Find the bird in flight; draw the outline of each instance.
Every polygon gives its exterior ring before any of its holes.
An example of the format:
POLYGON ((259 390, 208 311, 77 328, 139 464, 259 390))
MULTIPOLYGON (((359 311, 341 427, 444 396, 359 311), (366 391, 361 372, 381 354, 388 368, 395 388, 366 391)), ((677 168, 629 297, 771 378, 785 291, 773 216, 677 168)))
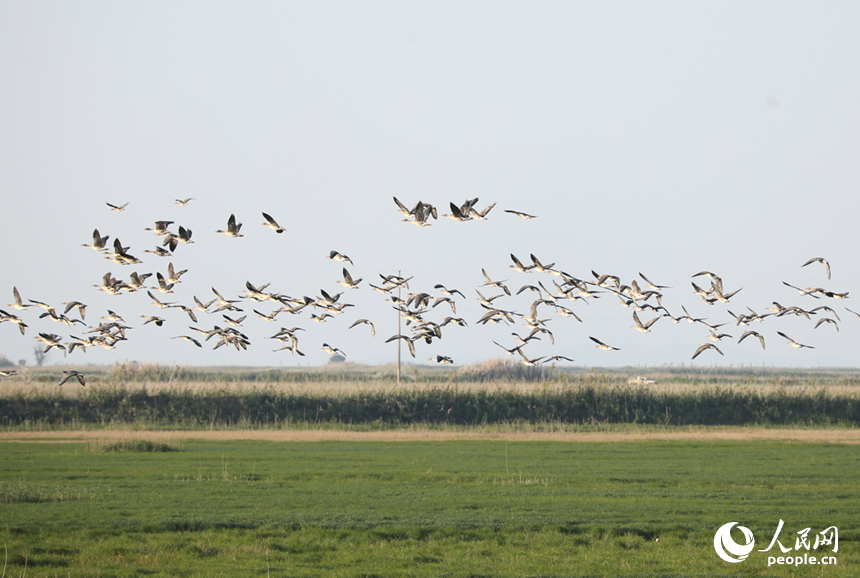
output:
POLYGON ((532 215, 522 212, 514 210, 504 210, 504 212, 512 214, 528 220, 532 219, 537 218, 536 216, 532 215))
POLYGON ((765 344, 765 340, 763 336, 757 332, 752 330, 746 330, 743 334, 738 341, 738 343, 742 342, 746 337, 751 336, 757 337, 761 343, 762 349, 766 348, 765 344))
POLYGON ((699 346, 693 355, 691 359, 694 359, 703 352, 708 349, 713 349, 717 351, 720 355, 724 355, 720 349, 715 345, 711 343, 704 343, 699 345, 699 346))
POLYGON ((277 233, 282 233, 286 230, 276 222, 277 221, 268 214, 264 212, 262 214, 264 218, 268 221, 261 224, 273 230, 277 233))
POLYGON ((183 199, 175 199, 175 204, 182 206, 186 206, 190 201, 195 200, 195 198, 187 198, 183 199))
POLYGON ((350 262, 350 264, 354 266, 354 264, 350 257, 335 250, 331 250, 328 256, 325 258, 342 262, 350 262))
POLYGON ((110 236, 100 236, 98 229, 94 229, 93 234, 93 245, 82 244, 81 246, 92 249, 97 251, 101 251, 105 250, 106 244, 110 236))
POLYGON ((832 279, 831 278, 831 270, 829 262, 825 259, 820 257, 816 257, 810 259, 801 266, 806 268, 806 266, 816 262, 819 262, 824 264, 826 268, 826 272, 828 280, 832 279))
POLYGON ((64 370, 62 372, 63 376, 61 380, 58 385, 61 386, 69 380, 73 378, 77 379, 81 386, 85 386, 85 376, 79 372, 75 370, 64 370))
POLYGON ((349 329, 351 329, 361 324, 366 324, 370 326, 372 336, 375 337, 375 328, 373 324, 373 323, 366 319, 358 319, 350 325, 349 329))
POLYGON ((616 347, 610 346, 595 338, 590 336, 589 339, 590 339, 597 344, 596 347, 604 350, 611 351, 616 351, 621 350, 616 347))
POLYGON ((215 231, 217 233, 222 233, 227 235, 231 237, 243 237, 244 235, 239 232, 242 226, 242 222, 237 224, 236 219, 234 214, 231 214, 229 218, 228 217, 227 230, 225 231, 220 229, 215 231))
POLYGON ((110 207, 113 211, 121 212, 125 210, 125 209, 129 203, 127 201, 125 204, 121 205, 114 205, 110 203, 106 203, 106 205, 110 207))
POLYGON ((798 349, 803 348, 808 348, 813 349, 814 347, 806 345, 801 344, 795 341, 791 338, 785 334, 781 332, 777 332, 780 336, 786 339, 791 346, 798 349))
POLYGON ((346 357, 346 355, 343 351, 338 348, 330 346, 326 343, 323 343, 322 350, 332 355, 340 354, 346 357))

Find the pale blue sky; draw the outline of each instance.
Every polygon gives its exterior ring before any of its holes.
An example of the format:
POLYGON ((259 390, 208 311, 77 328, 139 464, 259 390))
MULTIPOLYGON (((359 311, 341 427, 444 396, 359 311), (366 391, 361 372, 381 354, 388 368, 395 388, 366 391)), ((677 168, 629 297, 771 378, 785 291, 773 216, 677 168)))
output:
MULTIPOLYGON (((713 323, 733 322, 726 309, 763 311, 775 300, 785 305, 832 305, 841 316, 840 331, 796 317, 766 320, 758 329, 769 346, 736 342, 743 329, 726 325, 734 339, 719 344, 726 357, 706 351, 696 363, 808 366, 857 366, 860 320, 843 307, 860 311, 860 276, 856 258, 860 179, 860 7, 855 3, 779 2, 694 3, 680 2, 182 2, 0 2, 0 179, 6 225, 0 230, 3 310, 16 285, 24 297, 54 304, 75 299, 88 303, 88 323, 113 308, 135 327, 115 351, 74 352, 68 362, 110 363, 128 359, 187 364, 317 365, 326 361, 322 342, 342 348, 354 362, 392 361, 396 314, 367 284, 398 270, 415 277, 411 288, 436 295, 437 282, 465 292, 457 311, 471 326, 446 326, 442 341, 417 346, 419 361, 439 353, 466 364, 501 354, 492 340, 512 346, 515 327, 475 325, 483 311, 474 299, 482 268, 514 289, 550 276, 508 270, 510 252, 525 260, 531 253, 580 278, 591 279, 591 271, 616 274, 627 284, 641 272, 667 288, 663 304, 677 316, 682 306, 713 323), (324 325, 283 313, 273 325, 250 314, 243 330, 253 342, 249 351, 198 349, 171 336, 190 333, 184 313, 154 309, 145 293, 106 297, 91 287, 108 271, 125 280, 131 272, 165 272, 168 261, 143 253, 157 239, 143 229, 161 218, 192 228, 196 244, 179 247, 171 261, 188 272, 170 299, 192 305, 191 296, 238 295, 248 280, 292 297, 338 290, 341 265, 323 258, 334 248, 352 257, 362 287, 343 296, 355 308, 324 325), (392 195, 411 205, 421 199, 448 213, 448 204, 479 196, 479 207, 498 202, 487 222, 456 223, 445 218, 423 229, 401 222, 392 195), (729 305, 708 306, 692 293, 690 276, 705 268, 721 275, 728 290, 744 287, 729 305), (82 247, 95 228, 120 240, 145 262, 135 267, 117 265, 82 247), (301 326, 302 359, 278 351, 269 337, 281 326, 301 326), (783 286, 781 282, 852 292, 847 301, 813 300, 783 286), (244 224, 242 240, 215 234, 232 212, 244 224), (288 229, 280 236, 261 226, 264 210, 288 229), (164 327, 139 327, 141 314, 164 314, 164 327), (775 333, 779 330, 817 349, 796 351, 775 333), (348 325, 361 316, 375 321, 378 336, 348 325), (833 264, 830 282, 820 266, 800 267, 819 255, 833 264), (531 222, 503 213, 513 208, 540 216, 531 222), (109 211, 104 202, 130 204, 123 214, 109 211), (197 197, 187 208, 172 203, 179 197, 197 197)), ((581 324, 543 308, 557 342, 529 344, 529 356, 567 355, 585 366, 686 364, 708 329, 662 319, 647 336, 632 330, 632 313, 607 296, 590 304, 567 302, 584 320, 581 324), (618 353, 596 350, 590 334, 621 348, 618 353)), ((11 323, 0 324, 0 354, 31 360, 37 332, 80 335, 81 330, 44 320, 32 309, 20 314, 30 326, 24 338, 11 323)), ((527 313, 533 294, 498 301, 503 307, 527 313)), ((224 326, 218 314, 200 319, 200 327, 224 326)), ((443 304, 427 317, 437 321, 450 313, 443 304)))

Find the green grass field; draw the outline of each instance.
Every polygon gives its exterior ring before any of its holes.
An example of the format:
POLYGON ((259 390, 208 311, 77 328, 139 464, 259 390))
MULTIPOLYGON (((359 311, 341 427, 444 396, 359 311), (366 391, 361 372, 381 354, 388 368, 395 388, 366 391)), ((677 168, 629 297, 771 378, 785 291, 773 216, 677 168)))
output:
POLYGON ((0 530, 7 558, 2 577, 95 576, 686 576, 858 576, 860 447, 848 444, 752 442, 662 442, 648 441, 593 443, 479 441, 328 442, 197 441, 177 439, 171 442, 0 441, 0 530), (785 520, 781 544, 795 546, 795 532, 811 526, 811 535, 832 525, 839 527, 838 566, 767 567, 767 554, 755 552, 743 563, 729 564, 717 558, 713 546, 714 531, 726 522, 736 522, 753 530, 757 549, 766 548, 780 519, 785 520))

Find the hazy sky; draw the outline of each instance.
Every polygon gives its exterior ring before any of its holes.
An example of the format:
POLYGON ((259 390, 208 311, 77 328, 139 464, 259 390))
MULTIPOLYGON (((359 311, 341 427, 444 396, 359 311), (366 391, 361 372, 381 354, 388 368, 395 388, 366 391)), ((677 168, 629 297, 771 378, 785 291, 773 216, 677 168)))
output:
MULTIPOLYGON (((509 270, 511 252, 526 261, 530 253, 581 279, 608 272, 628 283, 640 273, 665 286, 663 305, 677 316, 682 306, 735 336, 695 359, 700 365, 857 366, 860 320, 844 307, 860 311, 857 226, 860 206, 860 4, 844 2, 73 2, 0 2, 0 187, 3 197, 0 309, 19 314, 30 327, 23 338, 12 323, 0 323, 0 354, 32 363, 37 332, 82 335, 85 329, 37 318, 42 309, 11 310, 13 285, 27 298, 45 302, 84 301, 91 326, 111 308, 134 327, 113 352, 97 348, 69 355, 68 362, 109 364, 122 359, 186 364, 319 365, 328 360, 322 342, 341 348, 353 362, 376 363, 394 360, 396 313, 367 283, 379 284, 379 273, 414 276, 410 289, 438 295, 437 282, 464 292, 456 311, 470 327, 446 326, 442 341, 418 345, 418 361, 443 353, 461 365, 504 354, 492 341, 513 347, 515 326, 475 324, 484 312, 475 299, 483 268, 515 290, 541 279, 548 287, 554 276, 509 270), (155 309, 145 292, 110 297, 93 288, 107 271, 125 281, 131 272, 166 272, 168 262, 188 271, 172 295, 156 296, 192 306, 192 294, 209 301, 212 287, 235 299, 248 281, 292 297, 338 291, 342 265, 324 258, 332 248, 352 257, 361 286, 340 298, 356 307, 322 325, 309 320, 310 310, 268 324, 250 310, 271 311, 271 304, 242 303, 250 350, 199 348, 170 336, 194 334, 183 311, 155 309), (764 352, 754 339, 736 343, 742 332, 727 312, 765 311, 774 301, 806 308, 831 305, 842 319, 838 329, 799 317, 769 318, 755 327, 768 341, 764 352), (192 228, 195 245, 180 245, 171 259, 145 254, 159 239, 143 229, 159 219, 192 228), (122 267, 83 247, 96 229, 122 241, 144 264, 122 267), (704 269, 721 275, 727 291, 744 287, 728 304, 708 305, 692 292, 691 276, 704 269), (424 229, 402 222, 392 195, 412 207, 419 199, 439 207, 440 219, 424 229), (474 196, 480 209, 496 201, 488 221, 458 223, 440 216, 474 196), (280 327, 299 326, 302 358, 278 351, 270 336, 280 327), (801 296, 780 282, 852 292, 846 301, 801 296), (241 240, 215 233, 233 212, 244 225, 241 240), (288 229, 281 236, 262 226, 264 210, 288 229), (830 282, 820 264, 801 267, 810 257, 827 257, 834 273, 830 282), (361 316, 376 323, 375 339, 365 326, 346 329, 361 316), (817 349, 793 350, 777 330, 817 349), (142 314, 162 314, 165 326, 142 325, 142 314), (513 208, 539 216, 527 222, 502 211, 513 208), (105 203, 130 203, 123 213, 111 212, 105 203), (197 198, 184 208, 173 203, 184 196, 197 198)), ((557 339, 528 344, 528 356, 567 355, 583 366, 685 364, 708 333, 706 327, 662 319, 646 335, 633 330, 632 314, 608 293, 590 303, 565 301, 584 322, 539 309, 557 339), (595 349, 589 335, 621 348, 617 353, 595 349)), ((494 302, 527 314, 534 292, 494 302)), ((196 327, 225 326, 219 313, 201 317, 196 327)), ((438 322, 452 313, 444 303, 425 316, 438 322)))

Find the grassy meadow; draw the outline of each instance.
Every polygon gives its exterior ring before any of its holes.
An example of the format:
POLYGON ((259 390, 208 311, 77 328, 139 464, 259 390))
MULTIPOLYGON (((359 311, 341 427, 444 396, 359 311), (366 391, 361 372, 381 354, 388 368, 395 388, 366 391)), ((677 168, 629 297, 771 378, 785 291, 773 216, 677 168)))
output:
POLYGON ((366 442, 169 441, 113 440, 106 431, 103 439, 83 441, 0 441, 0 531, 8 557, 5 576, 416 576, 746 576, 855 576, 857 563, 860 450, 856 445, 804 443, 698 442, 633 442, 587 443, 480 441, 366 442), (835 524, 839 529, 838 567, 767 567, 766 554, 753 553, 745 563, 731 566, 715 557, 713 533, 721 525, 734 520, 754 531, 757 543, 770 540, 780 519, 786 521, 780 542, 793 545, 794 532, 810 526, 817 532, 835 524))
POLYGON ((461 370, 414 367, 398 386, 385 369, 346 366, 297 375, 275 370, 173 368, 136 364, 87 369, 88 385, 57 388, 58 367, 27 371, 0 383, 0 517, 4 564, 0 578, 71 576, 452 576, 857 576, 860 480, 860 382, 855 371, 687 370, 680 368, 562 371, 549 375, 505 374, 505 364, 497 363, 461 370), (781 544, 794 547, 796 532, 811 527, 811 535, 835 524, 840 531, 836 566, 767 566, 767 554, 756 552, 739 565, 721 561, 714 552, 714 532, 726 522, 736 522, 754 532, 757 550, 766 548, 782 518, 781 544))

